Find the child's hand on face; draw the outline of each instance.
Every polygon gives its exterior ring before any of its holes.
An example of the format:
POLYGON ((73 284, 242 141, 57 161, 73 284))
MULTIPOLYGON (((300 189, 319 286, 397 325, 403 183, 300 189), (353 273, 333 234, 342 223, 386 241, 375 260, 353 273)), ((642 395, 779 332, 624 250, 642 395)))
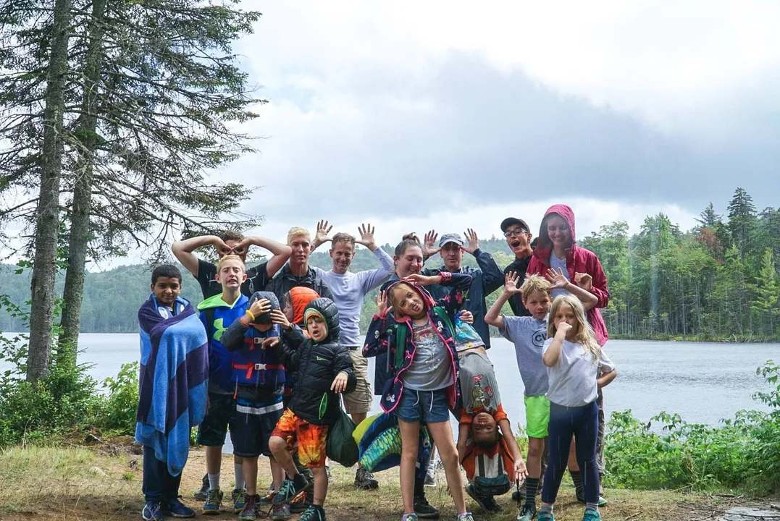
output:
POLYGON ((562 269, 555 269, 551 268, 547 270, 546 278, 551 282, 553 288, 563 288, 569 281, 563 273, 562 269))
POLYGON ((344 392, 346 388, 348 380, 348 374, 342 371, 338 373, 334 379, 330 388, 333 392, 340 393, 344 392))
POLYGON ((459 316, 460 320, 464 322, 469 324, 473 324, 474 321, 474 317, 472 313, 468 310, 463 310, 459 312, 459 316))
POLYGON ((591 275, 587 273, 583 273, 575 272, 574 280, 577 285, 583 289, 587 291, 591 290, 593 286, 593 279, 591 275))
POLYGON ((291 324, 285 314, 279 309, 275 309, 270 312, 271 319, 274 324, 278 324, 284 329, 291 329, 291 324))
POLYGON ((555 339, 561 340, 565 339, 568 333, 573 327, 565 321, 561 320, 556 327, 555 339))
POLYGON ((504 289, 505 293, 510 294, 520 293, 520 288, 517 287, 517 283, 519 279, 519 275, 514 271, 510 271, 505 274, 505 280, 504 289))

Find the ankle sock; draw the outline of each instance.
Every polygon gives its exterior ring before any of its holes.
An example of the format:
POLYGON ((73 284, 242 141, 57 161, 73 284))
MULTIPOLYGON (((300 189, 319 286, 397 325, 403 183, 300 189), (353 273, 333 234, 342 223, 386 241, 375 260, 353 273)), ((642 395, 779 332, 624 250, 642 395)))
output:
POLYGON ((238 463, 234 463, 235 483, 235 489, 242 490, 245 488, 245 482, 242 468, 242 464, 238 463))
POLYGON ((553 511, 553 505, 549 504, 545 504, 543 503, 540 508, 539 511, 541 513, 552 513, 553 511))
POLYGON ((209 473, 208 475, 209 489, 212 490, 219 489, 220 487, 220 474, 219 472, 214 474, 209 473))

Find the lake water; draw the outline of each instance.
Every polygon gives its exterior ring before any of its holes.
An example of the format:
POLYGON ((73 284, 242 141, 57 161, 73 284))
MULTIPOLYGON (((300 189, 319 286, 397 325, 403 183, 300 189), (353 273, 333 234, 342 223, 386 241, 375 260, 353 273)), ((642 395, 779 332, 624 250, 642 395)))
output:
MULTIPOLYGON (((767 388, 762 378, 756 375, 756 369, 769 359, 780 360, 780 344, 731 344, 610 340, 605 348, 617 367, 619 377, 604 390, 607 412, 630 409, 637 418, 647 421, 661 410, 678 413, 687 421, 715 425, 723 418, 731 418, 739 409, 764 409, 763 405, 752 399, 753 392, 767 388)), ((92 364, 90 374, 99 380, 116 375, 121 365, 139 359, 138 334, 81 334, 79 362, 92 364)), ((513 424, 524 423, 523 388, 515 360, 514 345, 502 338, 494 338, 489 354, 494 365, 504 406, 513 424)), ((373 379, 373 359, 369 359, 369 376, 373 379)))

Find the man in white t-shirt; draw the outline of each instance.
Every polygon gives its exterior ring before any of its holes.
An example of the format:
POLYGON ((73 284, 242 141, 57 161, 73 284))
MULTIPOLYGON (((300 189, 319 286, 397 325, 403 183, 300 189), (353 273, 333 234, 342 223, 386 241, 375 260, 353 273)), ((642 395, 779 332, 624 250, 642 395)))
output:
MULTIPOLYGON (((351 416, 355 424, 359 424, 366 416, 371 407, 373 396, 368 378, 367 361, 362 354, 363 337, 360 333, 359 322, 364 299, 367 293, 381 285, 394 271, 393 259, 374 243, 374 227, 366 223, 359 227, 360 240, 346 233, 336 233, 331 240, 328 235, 332 227, 325 221, 319 221, 317 228, 317 232, 312 245, 312 250, 327 241, 332 241, 332 246, 329 252, 332 262, 332 269, 328 271, 315 268, 333 294, 333 299, 339 311, 340 331, 339 343, 348 348, 352 358, 357 384, 355 391, 343 395, 345 409, 351 416), (382 267, 376 269, 350 273, 349 268, 354 257, 356 244, 361 244, 373 252, 382 267)), ((355 478, 355 486, 360 489, 374 489, 378 487, 378 483, 369 472, 359 466, 355 478)))

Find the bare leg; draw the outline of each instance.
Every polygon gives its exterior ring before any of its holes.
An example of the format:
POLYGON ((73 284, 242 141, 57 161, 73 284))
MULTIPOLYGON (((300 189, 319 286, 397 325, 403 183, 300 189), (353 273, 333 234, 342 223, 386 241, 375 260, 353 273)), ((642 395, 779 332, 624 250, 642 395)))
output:
POLYGON ((527 462, 528 476, 531 478, 535 478, 539 479, 541 476, 541 462, 542 454, 544 450, 545 440, 544 438, 536 438, 528 437, 528 449, 527 462))
POLYGON ((253 496, 257 494, 258 457, 242 457, 242 470, 245 482, 246 492, 248 496, 253 496))
POLYGON ((272 477, 272 481, 271 488, 278 491, 284 478, 284 471, 280 464, 276 460, 276 459, 273 455, 269 457, 270 466, 272 477))
POLYGON ((313 505, 323 506, 325 498, 327 494, 328 484, 328 480, 327 473, 324 467, 318 467, 316 468, 311 468, 314 479, 313 500, 313 505))
POLYGON ((288 450, 286 441, 282 438, 277 436, 271 436, 269 440, 269 448, 274 458, 279 465, 287 474, 290 479, 293 479, 298 473, 291 454, 288 450))
POLYGON ((449 422, 444 422, 428 423, 427 427, 432 437, 440 456, 444 469, 449 491, 452 496, 458 514, 466 512, 463 483, 459 467, 457 450, 449 422))
POLYGON ((399 418, 398 423, 401 437, 400 481, 404 513, 414 513, 414 480, 415 468, 418 454, 419 436, 419 432, 420 426, 419 422, 407 422, 399 418))

